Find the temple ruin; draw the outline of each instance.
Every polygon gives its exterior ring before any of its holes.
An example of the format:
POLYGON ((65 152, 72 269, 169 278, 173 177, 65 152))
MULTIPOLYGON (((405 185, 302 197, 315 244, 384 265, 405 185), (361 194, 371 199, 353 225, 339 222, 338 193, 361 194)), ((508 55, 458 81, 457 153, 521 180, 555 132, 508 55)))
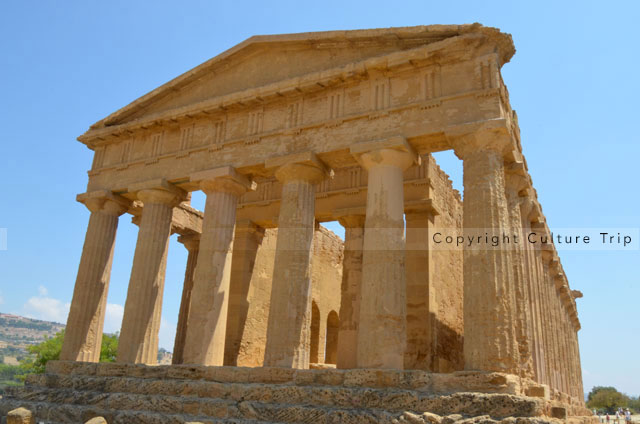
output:
POLYGON ((95 153, 86 192, 77 197, 91 211, 60 360, 1 400, 0 415, 22 406, 46 422, 82 422, 101 415, 110 423, 205 422, 449 422, 482 416, 483 423, 518 418, 533 420, 569 419, 586 421, 577 333, 580 328, 575 299, 582 294, 570 289, 553 244, 527 243, 502 248, 436 248, 432 235, 436 230, 471 235, 482 232, 543 235, 550 233, 524 159, 517 119, 499 69, 516 53, 510 34, 475 24, 254 36, 158 88, 91 126, 78 140, 95 153), (122 215, 131 215, 139 228, 116 363, 97 365, 117 228, 122 215), (172 366, 155 366, 169 237, 176 232, 188 253, 172 366), (431 154, 452 149, 463 164, 464 192, 460 196, 431 154), (203 213, 190 206, 190 192, 203 191, 207 200, 203 213), (319 224, 338 220, 345 230, 345 242, 319 224))

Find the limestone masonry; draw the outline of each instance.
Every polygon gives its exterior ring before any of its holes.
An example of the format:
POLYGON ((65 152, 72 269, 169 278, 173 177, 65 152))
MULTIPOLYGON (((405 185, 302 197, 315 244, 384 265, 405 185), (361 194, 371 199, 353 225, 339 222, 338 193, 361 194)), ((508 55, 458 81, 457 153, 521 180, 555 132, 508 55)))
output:
POLYGON ((9 423, 187 423, 343 422, 348 423, 537 423, 557 421, 591 422, 584 400, 577 333, 580 328, 575 299, 582 294, 570 289, 554 245, 537 243, 443 248, 432 239, 435 232, 477 237, 485 234, 548 235, 549 231, 523 156, 518 123, 499 70, 516 53, 510 36, 495 29, 475 24, 324 32, 253 37, 180 76, 93 125, 78 139, 94 152, 87 190, 76 198, 89 209, 90 215, 60 361, 50 363, 44 375, 34 375, 0 401, 0 416, 9 423), (113 253, 119 218, 126 213, 139 228, 116 363, 98 364, 113 253), (188 253, 172 366, 156 365, 169 237, 176 232, 188 253), (430 153, 452 149, 464 165, 463 199, 430 153), (345 227, 345 242, 318 224, 335 220, 345 227), (190 206, 190 193, 199 190, 207 195, 204 213, 190 206))

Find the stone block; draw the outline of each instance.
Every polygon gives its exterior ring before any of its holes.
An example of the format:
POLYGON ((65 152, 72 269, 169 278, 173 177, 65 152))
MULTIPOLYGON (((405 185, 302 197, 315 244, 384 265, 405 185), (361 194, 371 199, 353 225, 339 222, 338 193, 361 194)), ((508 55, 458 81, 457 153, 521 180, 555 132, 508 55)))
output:
POLYGON ((344 382, 345 387, 372 387, 376 385, 377 381, 377 375, 376 370, 366 369, 354 369, 345 371, 344 382))
POLYGON ((267 367, 255 368, 248 373, 248 382, 265 383, 280 383, 293 382, 296 374, 297 370, 292 368, 267 367))
POLYGON ((531 385, 533 386, 529 386, 526 390, 526 395, 532 397, 536 397, 548 400, 550 399, 550 396, 549 387, 545 385, 531 385))
POLYGON ((96 367, 96 376, 130 376, 135 365, 130 364, 112 363, 99 363, 96 367))
POLYGON ((35 418, 31 411, 25 408, 21 407, 13 410, 8 413, 7 418, 7 424, 35 424, 35 418))
POLYGON ((245 382, 249 381, 249 375, 260 368, 250 369, 242 367, 233 367, 217 366, 215 367, 207 367, 204 377, 207 380, 218 382, 245 382))
POLYGON ((51 374, 71 374, 71 370, 76 367, 78 363, 70 361, 61 361, 48 361, 46 365, 46 373, 51 374))
POLYGON ((184 379, 193 380, 204 379, 208 371, 207 367, 202 366, 186 365, 175 365, 168 367, 167 374, 167 378, 184 379))
POLYGON ((314 370, 305 370, 297 369, 294 374, 294 383, 297 385, 304 385, 313 384, 315 379, 314 370))
POLYGON ((567 410, 565 407, 553 406, 551 409, 550 413, 551 417, 559 419, 566 419, 567 417, 567 410))

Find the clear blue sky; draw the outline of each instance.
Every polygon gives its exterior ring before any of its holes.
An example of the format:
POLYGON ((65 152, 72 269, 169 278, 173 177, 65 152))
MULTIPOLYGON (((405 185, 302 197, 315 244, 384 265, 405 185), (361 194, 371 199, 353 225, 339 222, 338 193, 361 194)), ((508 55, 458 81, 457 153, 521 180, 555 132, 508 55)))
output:
MULTIPOLYGON (((4 1, 0 18, 0 129, 2 207, 0 211, 0 228, 7 228, 7 250, 0 251, 0 311, 65 322, 89 215, 85 207, 75 202, 75 195, 85 191, 92 153, 75 139, 91 124, 165 82, 255 34, 265 34, 447 23, 482 23, 512 34, 518 52, 502 70, 514 108, 518 111, 525 154, 548 221, 552 227, 639 227, 638 162, 640 151, 638 107, 640 58, 637 27, 640 9, 636 2, 399 1, 237 2, 146 2, 4 1)), ((561 259, 572 288, 582 290, 586 296, 578 301, 582 328, 580 335, 585 391, 594 385, 613 385, 630 394, 640 395, 639 251, 561 251, 561 259)), ((120 221, 109 301, 107 331, 115 331, 125 298, 137 231, 125 216, 120 221)), ((161 345, 171 350, 186 257, 185 249, 172 239, 166 283, 161 345)), ((437 155, 460 188, 460 163, 449 155, 437 155)), ((195 196, 194 204, 202 206, 202 196, 195 196)))

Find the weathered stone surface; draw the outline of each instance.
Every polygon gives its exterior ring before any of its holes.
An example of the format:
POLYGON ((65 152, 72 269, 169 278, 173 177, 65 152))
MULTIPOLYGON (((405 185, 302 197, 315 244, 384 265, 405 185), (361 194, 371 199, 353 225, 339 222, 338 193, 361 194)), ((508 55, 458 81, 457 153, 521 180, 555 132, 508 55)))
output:
POLYGON ((35 419, 31 411, 27 409, 23 408, 18 408, 11 411, 7 414, 7 424, 35 424, 35 419))
POLYGON ((507 248, 443 246, 434 235, 465 236, 526 231, 549 235, 526 165, 516 118, 499 70, 515 52, 510 37, 496 29, 474 24, 269 36, 249 40, 176 79, 92 126, 80 140, 96 152, 86 193, 78 197, 92 212, 78 275, 62 358, 83 363, 54 362, 43 376, 29 378, 25 387, 10 390, 2 409, 22 401, 46 421, 84 421, 100 415, 111 422, 241 422, 245 420, 289 422, 507 423, 585 416, 577 334, 580 327, 575 301, 579 293, 570 289, 553 245, 507 248), (128 211, 140 227, 125 309, 117 364, 96 364, 118 216, 128 211), (174 231, 190 250, 176 339, 174 363, 187 365, 146 367, 135 364, 155 364, 168 241, 174 231), (464 203, 430 153, 453 148, 464 166, 464 203), (317 223, 338 219, 346 226, 346 244, 317 223), (190 192, 200 190, 208 194, 205 214, 189 206, 190 192))

